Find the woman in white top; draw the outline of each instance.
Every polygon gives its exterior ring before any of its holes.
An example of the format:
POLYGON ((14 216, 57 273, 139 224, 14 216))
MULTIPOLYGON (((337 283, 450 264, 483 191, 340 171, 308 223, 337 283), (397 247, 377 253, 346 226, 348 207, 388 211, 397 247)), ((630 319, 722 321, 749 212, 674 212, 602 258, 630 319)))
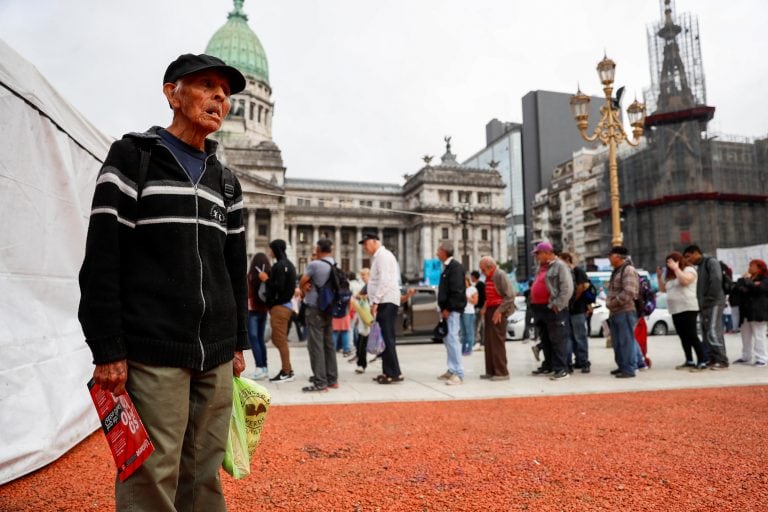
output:
POLYGON ((704 346, 697 334, 697 318, 699 310, 696 289, 698 276, 695 268, 678 252, 672 252, 667 256, 665 273, 660 266, 657 270, 658 283, 660 291, 667 293, 668 310, 672 317, 673 323, 680 338, 686 359, 684 363, 676 367, 676 369, 706 369, 706 356, 704 346), (695 351, 697 362, 693 360, 693 351, 695 351))
POLYGON ((475 286, 473 286, 469 277, 465 275, 465 280, 467 304, 461 318, 461 331, 462 355, 471 355, 473 351, 475 326, 475 306, 478 300, 478 292, 475 286))

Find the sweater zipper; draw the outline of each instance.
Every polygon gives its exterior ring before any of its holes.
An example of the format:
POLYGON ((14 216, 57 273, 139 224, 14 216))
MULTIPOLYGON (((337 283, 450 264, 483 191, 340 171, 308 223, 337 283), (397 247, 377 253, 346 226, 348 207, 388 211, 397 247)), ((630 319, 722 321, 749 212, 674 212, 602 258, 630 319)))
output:
POLYGON ((195 192, 195 245, 200 271, 199 289, 202 305, 202 309, 198 323, 197 338, 201 352, 201 358, 200 371, 204 371, 205 361, 205 351, 201 336, 201 330, 202 322, 206 309, 206 303, 203 288, 203 265, 199 247, 199 206, 198 185, 202 178, 207 168, 207 163, 211 155, 205 158, 203 169, 197 181, 193 182, 180 162, 174 153, 164 145, 160 144, 160 146, 166 149, 170 154, 181 170, 192 184, 195 192))

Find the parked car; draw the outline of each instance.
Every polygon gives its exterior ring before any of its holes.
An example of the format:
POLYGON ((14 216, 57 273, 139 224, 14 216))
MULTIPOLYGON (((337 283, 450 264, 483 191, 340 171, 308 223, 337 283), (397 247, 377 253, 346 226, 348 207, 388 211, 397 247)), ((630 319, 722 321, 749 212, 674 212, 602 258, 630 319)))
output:
POLYGON ((507 318, 507 340, 522 340, 527 337, 532 338, 530 331, 534 327, 530 326, 526 326, 525 321, 527 307, 524 296, 516 296, 515 301, 516 311, 507 318), (526 329, 528 329, 528 334, 526 337, 526 329))
MULTIPOLYGON (((396 336, 418 335, 431 334, 441 318, 437 303, 437 288, 428 286, 407 287, 415 291, 413 295, 399 308, 396 326, 396 336)), ((405 288, 402 293, 405 294, 405 288)))
MULTIPOLYGON (((663 335, 672 334, 676 332, 670 315, 667 308, 666 293, 656 293, 656 308, 646 319, 649 334, 656 335, 663 335)), ((605 322, 608 318, 609 314, 604 301, 598 299, 593 306, 592 315, 589 325, 589 332, 590 336, 604 337, 606 333, 607 325, 605 322)))

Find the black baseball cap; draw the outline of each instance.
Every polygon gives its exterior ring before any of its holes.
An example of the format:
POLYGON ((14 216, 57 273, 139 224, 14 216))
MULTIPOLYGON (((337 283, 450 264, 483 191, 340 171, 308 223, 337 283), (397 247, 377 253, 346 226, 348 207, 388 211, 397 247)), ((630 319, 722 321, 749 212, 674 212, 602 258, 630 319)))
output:
POLYGON ((357 243, 362 244, 369 240, 379 240, 379 238, 377 234, 373 233, 367 233, 363 235, 363 238, 357 243))
POLYGON ((175 83, 178 79, 191 74, 205 70, 213 69, 218 71, 228 78, 230 89, 230 94, 234 94, 243 90, 246 86, 246 82, 245 78, 241 72, 235 68, 227 65, 224 61, 216 57, 204 54, 197 55, 191 54, 183 54, 170 63, 163 78, 163 83, 175 83))

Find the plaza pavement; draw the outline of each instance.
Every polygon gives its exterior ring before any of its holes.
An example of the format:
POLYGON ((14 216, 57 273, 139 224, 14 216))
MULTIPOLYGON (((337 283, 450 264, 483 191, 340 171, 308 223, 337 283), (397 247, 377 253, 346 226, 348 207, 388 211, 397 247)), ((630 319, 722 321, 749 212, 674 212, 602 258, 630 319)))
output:
MULTIPOLYGON (((514 397, 643 391, 707 387, 720 387, 754 385, 768 385, 768 368, 732 364, 728 370, 692 372, 673 369, 685 360, 677 335, 649 336, 648 355, 653 362, 651 370, 637 372, 637 377, 630 379, 617 379, 608 373, 615 368, 612 348, 606 348, 605 338, 590 338, 591 374, 582 374, 578 369, 567 379, 552 382, 547 376, 535 376, 530 374, 538 365, 531 350, 532 342, 510 341, 506 343, 510 380, 493 382, 478 378, 484 371, 484 353, 480 351, 464 357, 465 375, 464 385, 450 387, 436 377, 446 371, 446 353, 442 344, 418 343, 419 337, 398 341, 398 353, 401 369, 405 378, 403 382, 386 385, 375 383, 372 379, 382 371, 380 362, 371 363, 364 374, 355 374, 355 364, 349 362, 339 353, 337 357, 339 370, 339 388, 330 390, 326 393, 303 393, 300 388, 307 385, 311 371, 305 342, 290 341, 291 361, 296 377, 293 382, 279 383, 259 381, 270 391, 273 405, 406 401, 423 401, 514 397)), ((741 355, 741 339, 739 334, 727 334, 726 339, 727 352, 731 362, 741 355)), ((270 377, 279 371, 279 356, 272 344, 268 342, 268 358, 270 377)), ((246 377, 254 372, 253 360, 248 350, 246 377)))

